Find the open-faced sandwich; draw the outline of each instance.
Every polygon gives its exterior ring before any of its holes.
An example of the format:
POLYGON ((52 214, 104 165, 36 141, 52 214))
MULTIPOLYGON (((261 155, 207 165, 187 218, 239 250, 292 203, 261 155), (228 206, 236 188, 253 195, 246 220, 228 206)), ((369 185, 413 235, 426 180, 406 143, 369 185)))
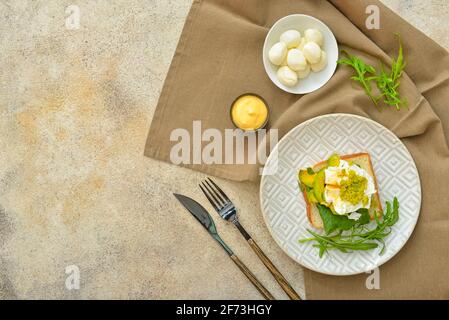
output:
POLYGON ((305 201, 307 205, 307 215, 310 222, 314 227, 319 229, 323 228, 323 222, 317 204, 328 207, 334 215, 345 216, 353 220, 359 219, 361 215, 360 209, 367 209, 372 220, 375 214, 379 215, 383 212, 378 191, 377 182, 369 153, 358 153, 354 154, 341 156, 334 154, 326 161, 320 162, 311 167, 300 170, 298 176, 305 201))
POLYGON ((387 209, 384 215, 379 195, 377 182, 369 153, 355 153, 357 154, 343 155, 334 154, 328 159, 318 163, 311 167, 299 169, 298 178, 299 185, 306 203, 307 216, 312 226, 318 229, 323 229, 324 233, 320 234, 311 230, 307 231, 314 237, 300 240, 301 243, 312 241, 317 242, 314 246, 320 249, 319 254, 321 256, 330 249, 337 249, 343 252, 349 252, 355 250, 369 250, 377 247, 380 242, 383 246, 382 253, 385 246, 384 238, 391 232, 390 227, 394 225, 399 218, 398 214, 399 204, 395 197, 393 201, 393 206, 387 201, 387 209), (369 230, 367 226, 372 220, 376 220, 376 228, 369 230))

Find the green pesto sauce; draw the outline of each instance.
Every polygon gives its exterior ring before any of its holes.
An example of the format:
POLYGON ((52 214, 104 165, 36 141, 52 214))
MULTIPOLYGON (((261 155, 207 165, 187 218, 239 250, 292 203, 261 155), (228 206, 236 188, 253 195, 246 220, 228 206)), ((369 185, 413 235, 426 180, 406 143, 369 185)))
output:
POLYGON ((368 198, 364 193, 367 187, 368 182, 367 178, 357 175, 353 170, 349 170, 349 172, 346 176, 346 178, 341 180, 341 184, 340 193, 341 199, 355 205, 361 202, 365 205, 368 203, 368 198))

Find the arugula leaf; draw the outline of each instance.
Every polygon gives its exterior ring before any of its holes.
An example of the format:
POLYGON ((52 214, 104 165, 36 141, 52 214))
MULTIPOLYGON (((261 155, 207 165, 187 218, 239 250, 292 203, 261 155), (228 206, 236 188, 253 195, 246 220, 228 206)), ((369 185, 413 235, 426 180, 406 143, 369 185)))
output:
POLYGON ((370 217, 368 209, 360 209, 356 211, 361 214, 360 218, 356 220, 350 219, 345 215, 337 215, 333 213, 329 208, 325 206, 320 204, 316 204, 318 208, 321 217, 323 221, 324 231, 325 229, 326 234, 330 234, 335 231, 339 231, 348 230, 355 226, 358 226, 366 224, 370 222, 370 217))
POLYGON ((318 210, 320 214, 322 221, 323 219, 324 230, 326 234, 330 234, 335 231, 341 231, 348 230, 355 226, 360 226, 366 224, 370 222, 370 218, 368 209, 360 209, 356 211, 362 215, 356 220, 347 218, 349 216, 335 214, 327 207, 318 203, 317 204, 318 210))
POLYGON ((360 83, 368 97, 371 99, 375 106, 379 108, 378 101, 382 99, 386 105, 393 106, 398 110, 407 105, 407 99, 402 99, 399 92, 400 80, 406 65, 404 59, 402 43, 399 34, 394 34, 398 37, 399 45, 398 53, 397 57, 392 59, 391 71, 387 72, 384 65, 380 62, 380 70, 378 73, 373 66, 366 64, 361 58, 349 54, 345 51, 341 52, 347 56, 347 58, 337 60, 337 64, 347 65, 353 68, 356 74, 349 79, 351 79, 360 83), (374 81, 379 89, 380 95, 376 96, 372 93, 371 82, 374 81))
POLYGON ((321 217, 323 221, 324 229, 327 235, 337 230, 348 230, 354 226, 357 220, 351 220, 346 216, 333 214, 331 210, 327 207, 321 204, 317 204, 318 209, 321 217))
POLYGON ((402 73, 405 68, 406 64, 404 60, 402 42, 399 34, 395 34, 398 38, 399 44, 398 57, 395 59, 397 60, 393 59, 392 68, 392 72, 391 77, 393 81, 397 80, 401 77, 402 73))
POLYGON ((370 222, 370 217, 369 210, 364 208, 360 209, 356 211, 361 214, 360 218, 355 222, 357 222, 356 225, 360 226, 366 224, 370 222))
POLYGON ((358 210, 362 215, 354 224, 352 228, 346 229, 350 222, 342 222, 342 220, 333 220, 328 214, 334 215, 327 207, 319 205, 320 214, 328 220, 326 221, 323 219, 326 235, 321 235, 313 231, 308 229, 308 231, 313 237, 299 240, 299 243, 316 242, 313 246, 319 249, 319 256, 322 257, 328 250, 335 249, 345 253, 357 250, 370 250, 379 247, 379 243, 382 247, 379 253, 381 255, 384 253, 386 246, 384 239, 391 233, 391 227, 399 220, 399 202, 395 196, 392 206, 387 200, 386 205, 386 211, 381 219, 375 216, 376 228, 369 230, 364 226, 366 219, 369 214, 368 210, 358 210), (350 230, 349 234, 343 234, 343 230, 350 230), (333 230, 329 233, 326 230, 333 230), (326 223, 328 229, 326 229, 326 223))
POLYGON ((343 49, 342 53, 348 57, 345 59, 339 59, 336 64, 346 65, 350 66, 355 70, 356 74, 349 79, 359 82, 362 86, 365 92, 375 105, 378 106, 378 98, 374 96, 372 92, 371 81, 376 72, 375 68, 371 65, 367 64, 361 59, 356 56, 351 55, 346 52, 343 49), (371 78, 367 76, 372 75, 371 78))
MULTIPOLYGON (((368 250, 373 249, 378 247, 378 244, 374 242, 361 242, 353 241, 348 238, 348 240, 336 240, 335 237, 331 237, 320 235, 316 233, 309 229, 307 229, 310 234, 314 236, 313 239, 319 243, 320 252, 327 252, 328 249, 337 249, 345 253, 350 252, 347 250, 368 250)), ((306 242, 304 241, 309 239, 304 239, 299 242, 306 242)))

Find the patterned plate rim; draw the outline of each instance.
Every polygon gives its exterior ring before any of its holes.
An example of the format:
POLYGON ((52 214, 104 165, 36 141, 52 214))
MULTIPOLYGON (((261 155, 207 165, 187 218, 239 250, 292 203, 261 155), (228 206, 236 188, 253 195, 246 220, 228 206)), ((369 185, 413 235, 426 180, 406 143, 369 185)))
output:
POLYGON ((265 180, 265 170, 271 159, 273 153, 278 151, 279 145, 291 135, 298 127, 307 125, 308 123, 322 119, 342 116, 345 117, 352 117, 362 121, 370 122, 375 125, 389 132, 405 149, 412 160, 413 168, 416 171, 418 180, 419 208, 410 227, 409 231, 406 235, 406 240, 398 247, 396 251, 390 254, 390 256, 380 263, 376 262, 374 268, 381 266, 390 260, 399 253, 408 241, 414 230, 418 221, 420 215, 422 203, 422 192, 420 176, 414 158, 402 141, 390 130, 381 124, 371 119, 358 115, 346 113, 336 113, 332 114, 328 114, 315 117, 307 120, 297 125, 288 131, 278 142, 269 155, 264 168, 259 189, 259 204, 261 209, 264 222, 268 229, 270 234, 277 244, 282 250, 285 253, 293 260, 303 267, 316 272, 328 275, 339 276, 347 276, 361 274, 372 270, 373 268, 364 268, 353 272, 335 273, 327 272, 325 271, 310 265, 305 265, 284 248, 268 221, 267 213, 265 211, 263 203, 263 188, 265 180))

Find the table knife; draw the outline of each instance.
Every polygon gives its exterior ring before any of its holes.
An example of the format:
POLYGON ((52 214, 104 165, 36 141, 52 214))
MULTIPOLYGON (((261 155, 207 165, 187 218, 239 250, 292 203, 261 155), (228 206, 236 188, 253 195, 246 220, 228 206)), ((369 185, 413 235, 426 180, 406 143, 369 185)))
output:
POLYGON ((210 215, 204 207, 194 200, 186 196, 179 194, 174 193, 174 195, 181 203, 200 223, 209 233, 221 246, 224 249, 231 259, 238 267, 262 295, 265 299, 270 300, 275 300, 272 294, 266 289, 249 269, 240 260, 233 252, 229 246, 224 242, 218 234, 216 227, 213 220, 210 215))

